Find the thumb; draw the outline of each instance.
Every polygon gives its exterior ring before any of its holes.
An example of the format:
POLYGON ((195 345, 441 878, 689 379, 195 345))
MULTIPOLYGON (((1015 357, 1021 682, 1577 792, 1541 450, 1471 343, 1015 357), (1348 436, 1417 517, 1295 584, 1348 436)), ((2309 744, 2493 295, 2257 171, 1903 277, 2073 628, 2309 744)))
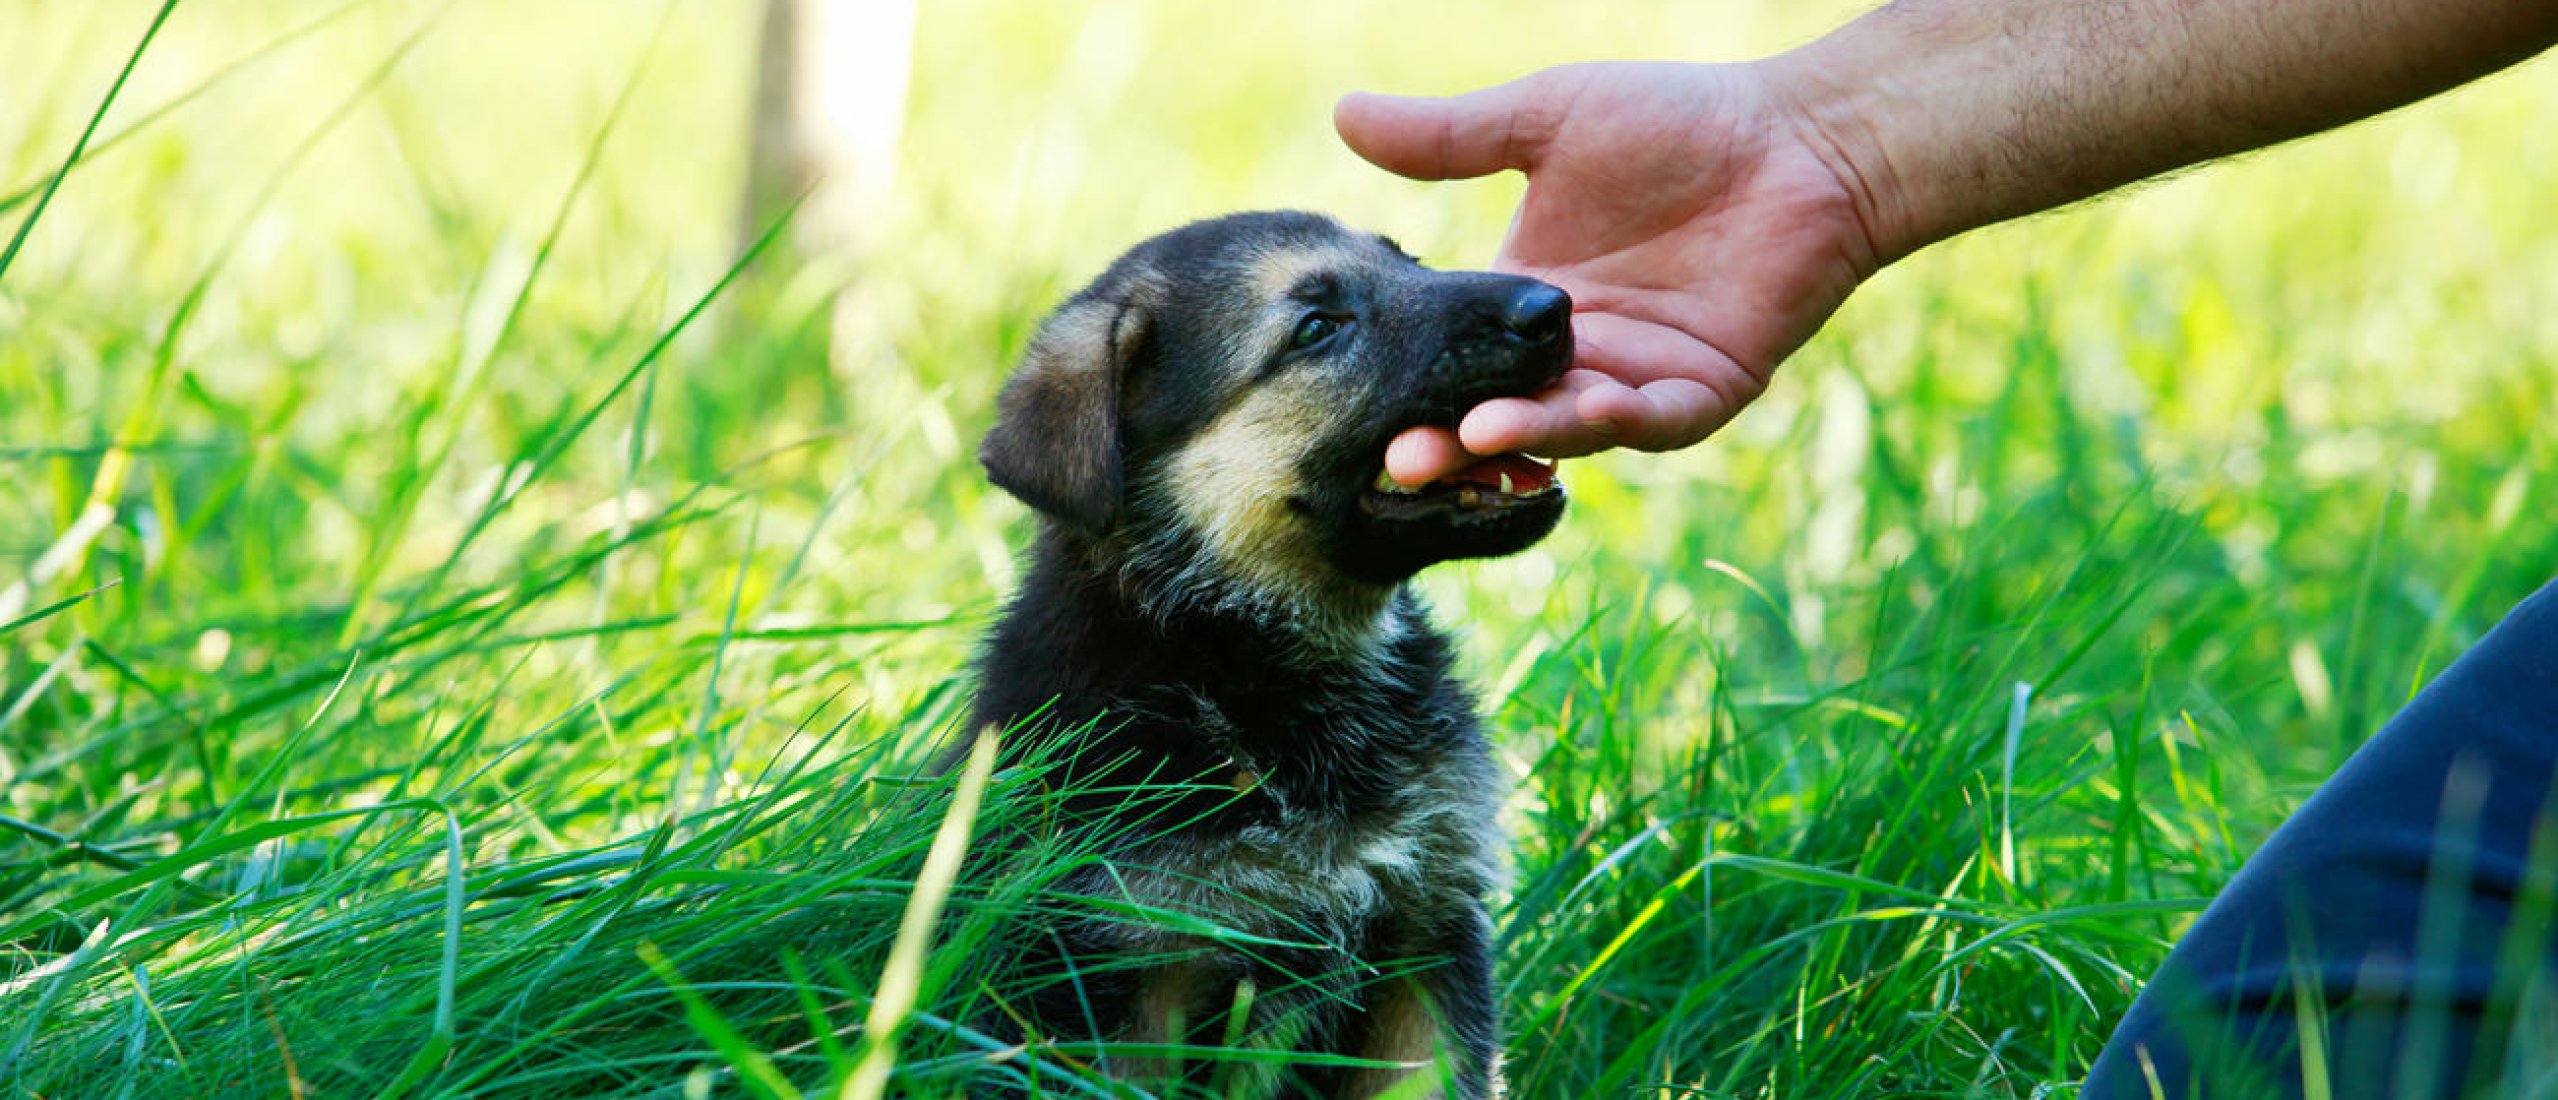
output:
POLYGON ((1355 153, 1382 168, 1410 178, 1430 180, 1465 178, 1532 166, 1559 121, 1559 112, 1539 93, 1537 77, 1532 77, 1454 97, 1413 97, 1354 92, 1339 99, 1333 112, 1337 133, 1355 153))

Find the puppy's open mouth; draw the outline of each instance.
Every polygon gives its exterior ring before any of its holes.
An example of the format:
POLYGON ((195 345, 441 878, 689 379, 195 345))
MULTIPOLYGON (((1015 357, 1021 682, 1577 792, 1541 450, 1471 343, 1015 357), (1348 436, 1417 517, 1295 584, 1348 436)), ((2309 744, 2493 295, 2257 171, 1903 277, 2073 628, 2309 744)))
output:
POLYGON ((1522 506, 1542 503, 1561 496, 1564 491, 1555 464, 1517 453, 1487 458, 1436 481, 1416 488, 1402 487, 1381 470, 1360 500, 1365 511, 1385 519, 1416 519, 1435 516, 1458 518, 1488 518, 1522 506))

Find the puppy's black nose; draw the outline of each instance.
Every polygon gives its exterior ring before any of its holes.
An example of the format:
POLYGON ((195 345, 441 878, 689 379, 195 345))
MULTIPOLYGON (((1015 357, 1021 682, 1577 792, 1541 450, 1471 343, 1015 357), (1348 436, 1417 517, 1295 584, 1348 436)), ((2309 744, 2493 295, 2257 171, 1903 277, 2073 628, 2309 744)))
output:
POLYGON ((1526 342, 1539 345, 1553 340, 1563 332, 1570 316, 1571 298, 1563 291, 1545 283, 1531 282, 1514 293, 1505 304, 1501 316, 1501 324, 1507 332, 1526 342))

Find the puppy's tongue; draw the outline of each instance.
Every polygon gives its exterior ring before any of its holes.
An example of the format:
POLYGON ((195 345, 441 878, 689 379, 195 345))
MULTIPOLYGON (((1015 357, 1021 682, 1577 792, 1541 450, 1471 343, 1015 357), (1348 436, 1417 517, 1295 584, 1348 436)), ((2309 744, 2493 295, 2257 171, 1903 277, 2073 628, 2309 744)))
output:
POLYGON ((1541 491, 1554 483, 1555 466, 1520 454, 1505 454, 1485 459, 1440 479, 1438 484, 1479 485, 1507 494, 1525 494, 1541 491))

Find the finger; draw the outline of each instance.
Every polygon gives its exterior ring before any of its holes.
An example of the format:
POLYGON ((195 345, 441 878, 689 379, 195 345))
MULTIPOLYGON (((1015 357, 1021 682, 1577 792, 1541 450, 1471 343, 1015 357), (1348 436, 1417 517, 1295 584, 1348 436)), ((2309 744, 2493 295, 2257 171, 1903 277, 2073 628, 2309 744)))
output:
POLYGON ((1529 453, 1552 458, 1576 457, 1615 446, 1604 425, 1593 425, 1581 416, 1578 408, 1590 390, 1607 388, 1623 389, 1623 385, 1595 372, 1576 370, 1568 372, 1556 386, 1530 398, 1504 398, 1487 401, 1466 413, 1457 432, 1466 450, 1475 454, 1529 453))
POLYGON ((1738 408, 1714 388, 1683 378, 1662 379, 1633 388, 1596 371, 1569 371, 1562 384, 1532 398, 1507 398, 1486 402, 1468 413, 1458 431, 1465 450, 1474 454, 1523 452, 1553 457, 1573 457, 1620 446, 1645 451, 1672 451, 1697 443, 1728 422, 1738 408))
POLYGON ((1697 443, 1728 422, 1735 411, 1716 391, 1687 379, 1664 379, 1633 388, 1617 385, 1594 387, 1578 395, 1575 413, 1584 424, 1616 445, 1647 451, 1675 450, 1697 443))
POLYGON ((1715 346, 1681 329, 1612 314, 1592 313, 1575 316, 1576 368, 1604 375, 1617 385, 1585 387, 1576 394, 1575 415, 1597 434, 1620 446, 1650 451, 1678 449, 1700 441, 1725 424, 1764 389, 1762 378, 1741 366, 1715 346))
POLYGON ((1385 459, 1386 472, 1399 484, 1408 487, 1418 487, 1453 473, 1472 463, 1476 456, 1469 454, 1459 442, 1456 433, 1444 428, 1421 427, 1406 430, 1396 436, 1389 444, 1385 459))
POLYGON ((1535 76, 1454 97, 1405 97, 1354 91, 1335 103, 1335 130, 1355 153, 1382 168, 1414 179, 1435 180, 1477 177, 1506 169, 1530 167, 1555 130, 1560 110, 1542 94, 1543 82, 1535 76))
POLYGON ((1594 371, 1636 389, 1658 381, 1685 380, 1712 390, 1726 418, 1764 391, 1766 374, 1745 368, 1719 345, 1679 327, 1615 313, 1594 311, 1575 312, 1574 323, 1574 367, 1594 371))

